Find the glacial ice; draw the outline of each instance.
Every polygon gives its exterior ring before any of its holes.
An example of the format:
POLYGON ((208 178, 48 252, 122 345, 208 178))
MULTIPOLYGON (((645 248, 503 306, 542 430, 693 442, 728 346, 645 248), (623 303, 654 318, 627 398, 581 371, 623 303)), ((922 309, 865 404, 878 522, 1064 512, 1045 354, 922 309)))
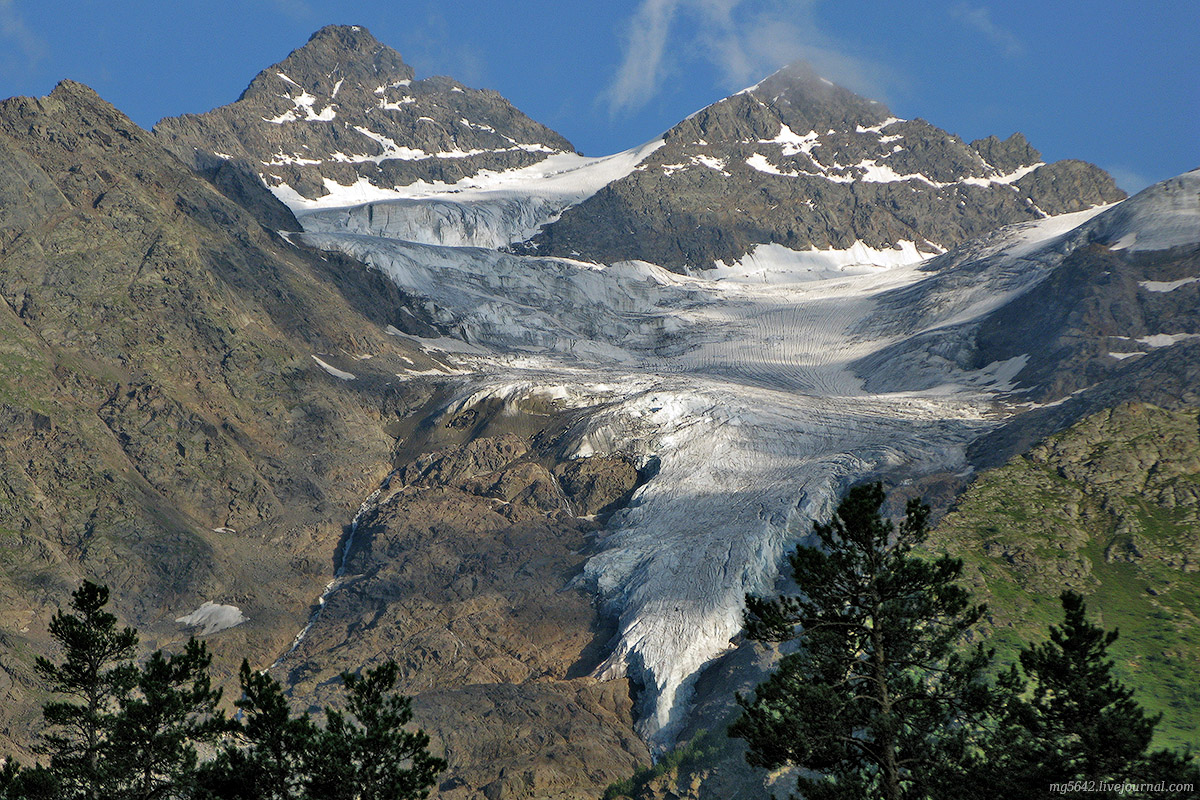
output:
MULTIPOLYGON (((404 290, 427 300, 427 312, 446 329, 489 354, 457 353, 452 362, 469 371, 458 397, 463 406, 486 397, 507 399, 554 390, 563 405, 591 410, 571 433, 574 456, 623 452, 660 462, 659 472, 612 521, 596 555, 586 564, 584 579, 620 622, 620 640, 599 674, 629 674, 642 684, 642 730, 653 742, 668 743, 685 709, 690 683, 704 663, 726 649, 740 630, 744 594, 771 588, 783 553, 807 535, 811 520, 826 516, 843 487, 868 475, 888 473, 902 477, 963 466, 965 446, 991 424, 991 396, 1012 374, 996 366, 993 376, 962 375, 958 386, 927 392, 865 392, 850 365, 898 339, 898 335, 858 336, 885 293, 931 279, 913 263, 831 271, 822 279, 796 283, 754 283, 681 276, 642 262, 599 265, 560 259, 517 256, 488 249, 426 245, 360 234, 305 233, 308 244, 347 253, 380 270, 404 290)), ((990 293, 987 275, 976 275, 959 290, 964 297, 990 293)), ((947 315, 963 310, 951 302, 941 304, 947 315)))
MULTIPOLYGON (((965 466, 965 447, 1004 416, 1000 400, 1025 362, 1024 355, 967 372, 945 359, 922 367, 917 384, 902 366, 864 377, 859 370, 876 354, 962 327, 1037 284, 1072 248, 1089 240, 1119 206, 1023 224, 927 262, 910 242, 892 250, 797 253, 766 244, 739 262, 700 276, 678 275, 644 262, 603 264, 500 253, 495 243, 594 186, 573 175, 570 191, 527 174, 484 177, 491 187, 440 189, 386 208, 316 211, 301 204, 305 243, 357 257, 424 303, 426 314, 453 336, 425 342, 459 373, 452 408, 489 398, 510 402, 536 394, 581 411, 567 438, 572 457, 622 452, 659 465, 657 473, 610 522, 580 578, 619 622, 617 642, 598 675, 628 675, 641 684, 640 730, 654 745, 669 745, 686 711, 692 683, 703 665, 731 646, 740 630, 744 595, 772 589, 783 553, 810 534, 811 521, 827 516, 844 487, 873 475, 901 480, 965 466), (544 210, 528 215, 496 211, 505 224, 483 221, 501 199, 544 210)), ((623 162, 630 169, 645 155, 623 162)))

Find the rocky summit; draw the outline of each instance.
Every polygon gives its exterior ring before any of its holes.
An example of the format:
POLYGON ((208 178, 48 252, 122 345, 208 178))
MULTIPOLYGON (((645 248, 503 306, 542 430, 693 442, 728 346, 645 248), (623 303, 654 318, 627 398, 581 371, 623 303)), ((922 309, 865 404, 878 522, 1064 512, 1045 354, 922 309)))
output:
POLYGON ((664 145, 627 176, 606 186, 529 241, 526 251, 610 262, 637 258, 680 271, 787 258, 772 244, 794 251, 847 250, 857 245, 886 252, 875 258, 920 260, 923 254, 935 254, 1002 225, 1065 213, 1119 200, 1125 196, 1102 170, 1077 160, 1047 164, 1019 132, 1002 141, 993 136, 969 144, 921 119, 899 120, 881 103, 863 98, 818 76, 801 62, 785 68, 753 86, 702 110, 665 133, 664 145))
POLYGON ((493 92, 415 74, 361 26, 331 26, 252 81, 240 100, 210 112, 163 120, 148 134, 86 87, 64 82, 49 97, 0 102, 0 654, 0 745, 28 754, 39 725, 32 657, 48 651, 47 621, 83 576, 111 585, 117 616, 142 630, 146 647, 175 647, 193 633, 207 637, 228 699, 241 658, 283 681, 298 709, 332 701, 338 673, 392 660, 435 751, 450 762, 436 789, 438 798, 593 798, 676 746, 682 750, 626 786, 641 798, 764 798, 788 789, 786 777, 751 769, 724 733, 736 691, 749 691, 778 657, 741 636, 744 595, 776 587, 785 555, 855 482, 885 480, 896 498, 925 495, 946 520, 937 536, 970 561, 972 580, 1002 608, 989 630, 1024 635, 1020 616, 1066 579, 1108 620, 1133 608, 1153 616, 1134 643, 1168 635, 1171 654, 1121 666, 1143 696, 1162 691, 1171 741, 1183 741, 1195 720, 1171 704, 1193 696, 1184 677, 1197 661, 1194 616, 1195 429, 1200 356, 1200 172, 1185 173, 1126 200, 1102 170, 1075 160, 1046 164, 1021 134, 966 143, 922 120, 907 121, 795 64, 699 112, 656 139, 612 156, 587 158, 493 92))
POLYGON ((289 197, 319 199, 329 194, 328 184, 389 188, 418 181, 452 183, 485 170, 504 170, 530 165, 554 153, 575 152, 567 140, 525 116, 495 91, 471 89, 448 77, 418 79, 396 51, 378 42, 363 26, 328 26, 316 32, 306 44, 256 76, 236 102, 203 114, 164 119, 154 127, 163 144, 189 162, 207 168, 217 159, 243 162, 272 189, 289 197))

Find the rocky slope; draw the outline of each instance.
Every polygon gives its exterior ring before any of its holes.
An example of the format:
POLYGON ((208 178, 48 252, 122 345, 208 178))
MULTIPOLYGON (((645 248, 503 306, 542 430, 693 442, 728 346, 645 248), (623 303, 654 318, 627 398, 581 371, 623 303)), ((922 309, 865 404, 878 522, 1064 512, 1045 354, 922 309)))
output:
POLYGON ((532 413, 517 420, 517 428, 542 420, 535 433, 515 430, 512 415, 438 418, 406 441, 396 473, 360 520, 341 589, 331 597, 299 647, 278 665, 296 694, 315 701, 325 699, 337 674, 387 656, 400 664, 402 689, 415 696, 416 717, 451 763, 437 796, 446 798, 509 797, 569 798, 598 796, 604 786, 648 762, 650 752, 633 731, 633 704, 628 681, 598 681, 590 676, 612 632, 581 587, 573 586, 598 525, 575 515, 620 503, 638 483, 638 471, 622 459, 588 459, 555 466, 552 440, 557 418, 532 413))
POLYGON ((291 214, 258 185, 230 172, 205 181, 85 86, 64 82, 46 99, 16 98, 0 103, 0 462, 0 652, 0 750, 29 753, 42 695, 31 673, 33 657, 51 652, 46 623, 83 576, 109 584, 120 619, 139 628, 146 648, 177 645, 191 631, 210 637, 218 679, 228 687, 242 657, 265 668, 284 655, 334 573, 354 580, 333 584, 324 618, 277 667, 299 696, 316 701, 327 678, 386 656, 400 659, 420 717, 453 762, 443 781, 446 797, 525 796, 587 797, 649 756, 634 732, 629 684, 585 677, 607 632, 586 594, 569 586, 596 525, 581 518, 625 501, 639 476, 622 460, 560 461, 527 441, 536 428, 478 440, 460 452, 435 454, 486 432, 461 418, 433 428, 454 441, 413 433, 411 418, 440 395, 420 374, 447 375, 446 366, 397 329, 431 332, 393 286, 352 261, 294 245, 271 228, 291 214), (346 538, 353 512, 397 466, 392 492, 371 507, 359 541, 346 538))
MULTIPOLYGON (((262 227, 258 219, 162 150, 156 141, 84 86, 66 82, 45 99, 14 98, 0 103, 0 429, 0 591, 5 609, 0 630, 5 646, 0 724, 6 736, 27 741, 30 661, 46 649, 46 621, 83 575, 111 584, 121 617, 142 627, 149 643, 178 639, 183 628, 174 621, 209 600, 241 609, 249 621, 227 632, 230 661, 239 649, 257 662, 284 646, 318 591, 348 512, 387 469, 391 440, 381 430, 390 402, 367 373, 355 382, 336 380, 313 359, 318 354, 409 352, 381 333, 402 307, 396 289, 374 279, 346 281, 345 261, 298 249, 262 227)), ((258 188, 260 204, 289 213, 258 188)), ((387 374, 389 359, 381 358, 374 370, 387 374)))
POLYGON ((555 153, 574 152, 570 144, 556 133, 529 119, 494 91, 471 89, 446 76, 418 80, 396 51, 378 42, 364 27, 330 25, 316 32, 302 48, 258 74, 235 103, 202 114, 163 119, 154 130, 166 147, 198 167, 209 168, 220 159, 241 162, 281 196, 300 201, 328 197, 331 185, 391 188, 419 181, 453 183, 484 170, 506 170, 531 165, 555 153))
POLYGON ((803 63, 776 72, 758 84, 698 112, 664 134, 665 145, 629 174, 563 214, 524 246, 524 251, 584 258, 604 263, 637 258, 679 271, 708 269, 717 264, 788 259, 788 251, 847 250, 856 245, 895 253, 875 257, 913 260, 954 246, 1006 224, 1084 209, 1124 198, 1107 173, 1077 160, 1046 164, 1020 133, 1001 141, 992 136, 969 144, 923 120, 897 120, 884 105, 858 96, 819 77, 803 63))

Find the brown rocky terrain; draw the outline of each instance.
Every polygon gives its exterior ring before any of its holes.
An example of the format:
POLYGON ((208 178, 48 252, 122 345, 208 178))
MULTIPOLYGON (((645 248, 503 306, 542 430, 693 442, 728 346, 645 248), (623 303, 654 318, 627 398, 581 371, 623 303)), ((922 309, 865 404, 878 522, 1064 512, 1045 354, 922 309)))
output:
MULTIPOLYGON (((571 512, 613 504, 635 487, 638 472, 622 459, 586 459, 592 481, 558 481, 539 438, 489 430, 475 437, 450 436, 432 453, 409 443, 403 450, 422 453, 399 467, 360 524, 349 554, 343 587, 331 597, 304 641, 281 665, 295 693, 323 700, 336 673, 386 656, 399 662, 402 690, 415 696, 416 718, 451 761, 438 796, 448 798, 504 797, 577 798, 598 796, 606 785, 648 762, 649 752, 635 733, 629 681, 598 681, 588 676, 601 659, 612 631, 598 616, 589 595, 571 584, 586 558, 597 524, 571 512)), ((434 434, 454 432, 449 420, 438 419, 434 434)), ((566 469, 581 472, 582 464, 572 463, 566 469)))
POLYGON ((585 677, 609 634, 584 593, 569 586, 597 526, 588 517, 624 500, 639 476, 622 458, 560 463, 551 449, 530 439, 553 421, 542 408, 506 421, 506 431, 490 432, 473 408, 418 435, 413 418, 445 398, 430 381, 397 381, 397 375, 439 369, 439 362, 384 328, 422 329, 400 293, 356 262, 294 246, 273 231, 290 213, 261 188, 232 171, 205 181, 85 86, 64 82, 46 99, 15 98, 0 104, 0 295, 0 599, 6 611, 0 619, 0 750, 29 754, 44 697, 31 675, 34 656, 53 653, 46 631, 49 618, 84 576, 111 586, 118 617, 141 630, 144 648, 176 645, 189 633, 175 620, 209 601, 237 607, 247 621, 209 635, 217 677, 227 688, 241 658, 266 667, 283 654, 337 568, 354 509, 398 466, 389 488, 365 517, 346 566, 346 586, 280 672, 299 702, 320 702, 336 672, 396 657, 425 724, 455 765, 442 781, 445 797, 589 796, 649 758, 632 729, 630 685, 585 677))
MULTIPOLYGON (((268 661, 303 620, 329 569, 330 554, 360 496, 386 472, 391 441, 382 431, 392 402, 366 372, 358 381, 336 381, 312 359, 315 353, 337 362, 348 354, 408 352, 381 331, 402 304, 397 292, 379 280, 348 277, 359 265, 295 248, 261 226, 257 218, 161 149, 156 141, 84 86, 66 82, 44 99, 14 98, 0 103, 0 329, 0 546, 4 695, 0 719, 5 745, 27 746, 34 694, 29 680, 32 657, 47 650, 46 622, 84 575, 110 584, 122 619, 140 626, 149 645, 178 639, 183 632, 174 620, 209 600, 238 606, 250 620, 224 634, 226 660, 268 661)), ((258 202, 288 213, 262 191, 258 202)), ((388 374, 385 356, 372 369, 388 374)))

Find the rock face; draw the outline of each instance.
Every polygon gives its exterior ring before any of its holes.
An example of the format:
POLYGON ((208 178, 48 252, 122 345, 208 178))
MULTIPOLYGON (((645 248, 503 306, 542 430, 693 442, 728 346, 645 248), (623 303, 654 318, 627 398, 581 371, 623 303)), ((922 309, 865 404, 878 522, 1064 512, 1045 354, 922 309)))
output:
POLYGON ((666 132, 664 145, 628 176, 611 184, 566 213, 527 243, 524 251, 585 258, 605 263, 638 258, 679 271, 708 269, 718 262, 735 263, 759 246, 774 243, 792 250, 848 250, 857 242, 877 250, 894 250, 907 241, 922 253, 933 254, 1006 224, 1079 210, 1124 198, 1108 175, 1094 166, 1070 160, 1047 165, 1019 133, 1004 141, 991 137, 968 144, 922 120, 898 120, 881 104, 860 97, 817 76, 804 64, 793 64, 748 89, 708 107, 666 132))
POLYGON ((308 698, 323 698, 334 675, 386 656, 399 662, 402 690, 413 695, 416 721, 434 737, 434 749, 446 753, 451 768, 441 777, 439 798, 595 798, 611 783, 649 761, 649 751, 636 734, 629 680, 599 681, 589 676, 613 631, 598 615, 588 594, 572 584, 582 567, 595 525, 568 512, 573 504, 583 509, 612 506, 630 491, 637 474, 621 459, 581 459, 550 468, 544 462, 545 452, 524 435, 498 431, 475 437, 453 425, 453 417, 436 423, 447 446, 424 452, 397 468, 387 488, 362 518, 349 554, 343 588, 331 597, 299 648, 281 663, 294 692, 308 698), (559 485, 554 473, 588 477, 559 485))
MULTIPOLYGON (((426 365, 428 358, 382 331, 391 321, 402 325, 400 293, 380 280, 347 273, 348 261, 298 249, 264 228, 261 220, 163 150, 156 140, 82 85, 65 82, 44 99, 14 98, 0 103, 0 548, 0 636, 5 641, 0 709, 1 748, 29 745, 31 660, 47 650, 46 622, 84 575, 109 584, 119 616, 140 628, 148 646, 179 640, 185 629, 175 622, 210 601, 240 609, 249 620, 219 633, 222 674, 242 658, 268 663, 302 624, 327 572, 343 524, 368 488, 387 472, 391 443, 381 424, 399 400, 376 376, 394 376, 398 355, 426 365), (379 356, 358 366, 355 381, 336 380, 312 356, 343 365, 346 352, 379 356)), ((261 189, 248 191, 277 219, 291 214, 261 189)))
POLYGON ((483 170, 502 170, 531 165, 553 153, 574 152, 568 141, 522 114, 495 91, 471 89, 446 76, 418 80, 397 52, 379 42, 362 26, 328 26, 315 33, 307 44, 259 74, 236 102, 203 114, 162 119, 153 130, 165 146, 189 162, 208 169, 218 160, 242 161, 271 188, 295 199, 316 199, 328 195, 327 183, 389 188, 419 181, 452 183, 483 170))

